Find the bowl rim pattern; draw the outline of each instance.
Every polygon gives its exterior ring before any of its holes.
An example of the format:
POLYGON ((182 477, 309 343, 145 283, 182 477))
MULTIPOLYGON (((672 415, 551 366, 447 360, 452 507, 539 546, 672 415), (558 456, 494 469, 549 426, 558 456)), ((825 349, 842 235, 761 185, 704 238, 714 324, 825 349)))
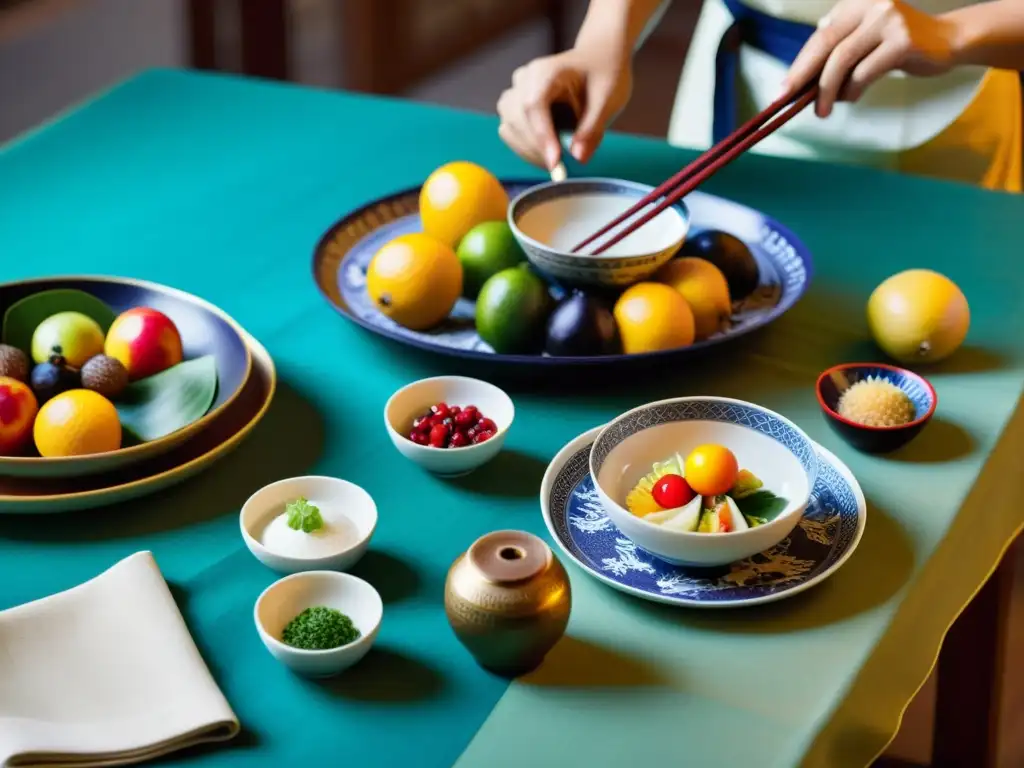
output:
MULTIPOLYGON (((770 437, 796 458, 805 472, 807 483, 807 496, 790 511, 755 529, 727 532, 731 536, 740 536, 775 525, 804 509, 811 496, 819 471, 819 460, 815 444, 803 430, 787 418, 762 406, 738 399, 715 396, 687 396, 648 403, 627 411, 606 424, 594 440, 589 457, 589 470, 594 479, 595 488, 610 499, 621 512, 632 515, 606 492, 598 481, 600 470, 611 451, 624 440, 653 426, 681 421, 716 421, 748 428, 770 437), (763 426, 772 421, 778 422, 774 431, 755 428, 755 422, 763 426), (652 411, 658 411, 663 418, 653 421, 642 418, 652 411), (779 438, 784 435, 788 441, 779 438)), ((696 537, 705 538, 706 534, 683 531, 668 531, 637 516, 636 522, 669 535, 685 538, 696 537)))
POLYGON ((815 395, 821 409, 831 418, 849 427, 860 430, 883 433, 892 433, 917 427, 927 422, 933 415, 937 407, 938 397, 933 385, 923 376, 906 368, 886 363, 852 362, 834 365, 822 372, 816 380, 815 395), (822 394, 822 383, 834 373, 847 370, 865 368, 881 369, 904 376, 920 384, 929 397, 930 404, 926 413, 905 424, 886 426, 876 426, 861 424, 844 417, 827 404, 822 394))

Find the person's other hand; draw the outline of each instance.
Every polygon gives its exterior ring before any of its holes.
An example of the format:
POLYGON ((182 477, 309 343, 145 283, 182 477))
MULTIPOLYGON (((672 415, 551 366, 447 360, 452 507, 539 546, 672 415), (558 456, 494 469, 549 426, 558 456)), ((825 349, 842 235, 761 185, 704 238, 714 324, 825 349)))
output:
POLYGON ((823 19, 792 65, 784 84, 784 91, 790 95, 805 85, 820 73, 816 115, 827 118, 837 100, 856 101, 870 85, 892 70, 898 70, 921 76, 941 74, 951 69, 954 56, 955 26, 945 19, 927 14, 900 0, 841 0, 823 19))
POLYGON ((525 160, 549 170, 556 166, 561 156, 561 147, 552 122, 551 105, 563 101, 571 105, 579 119, 570 150, 574 158, 581 162, 589 160, 602 139, 608 123, 627 102, 631 93, 632 83, 631 61, 628 55, 609 55, 608 51, 585 51, 577 48, 558 54, 539 58, 517 69, 513 74, 511 87, 502 93, 496 108, 500 117, 499 134, 506 144, 525 160))

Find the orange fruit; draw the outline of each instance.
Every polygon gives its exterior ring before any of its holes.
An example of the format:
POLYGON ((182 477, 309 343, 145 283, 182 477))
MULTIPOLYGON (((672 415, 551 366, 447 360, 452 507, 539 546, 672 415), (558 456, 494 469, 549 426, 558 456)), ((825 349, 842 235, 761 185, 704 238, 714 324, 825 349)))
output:
POLYGON ((480 166, 470 162, 458 161, 441 166, 428 177, 420 192, 419 209, 424 231, 454 249, 468 231, 478 224, 489 221, 505 221, 509 200, 506 192, 497 178, 480 166))
POLYGON ((0 377, 0 455, 14 455, 24 446, 32 432, 32 425, 38 411, 38 402, 33 392, 27 384, 10 377, 0 377))
POLYGON ((736 457, 729 449, 717 444, 706 444, 696 447, 685 459, 685 477, 694 491, 704 496, 725 494, 732 488, 737 478, 739 470, 736 457))
POLYGON ((374 255, 367 269, 366 283, 368 294, 382 313, 401 325, 414 330, 426 330, 440 323, 450 312, 462 292, 462 266, 454 251, 439 240, 421 233, 412 233, 399 236, 388 242, 374 255))
POLYGON ((868 321, 872 336, 884 352, 897 361, 905 364, 937 362, 949 356, 959 348, 965 339, 970 325, 970 312, 966 297, 955 283, 940 273, 924 269, 910 269, 892 276, 881 283, 870 296, 867 308, 868 321))
POLYGON ((694 316, 696 340, 703 340, 722 330, 729 321, 732 309, 727 280, 719 268, 705 259, 693 257, 682 257, 671 261, 660 269, 655 275, 655 279, 672 287, 681 293, 690 306, 694 316))
POLYGON ((34 435, 36 446, 41 456, 51 458, 89 455, 117 450, 121 447, 122 430, 117 411, 113 404, 101 395, 90 390, 78 389, 58 394, 42 406, 35 420, 34 435))
POLYGON ((693 343, 695 335, 694 316, 689 304, 678 291, 664 284, 647 282, 634 284, 621 295, 615 305, 613 313, 618 327, 625 354, 635 354, 684 347, 693 343))

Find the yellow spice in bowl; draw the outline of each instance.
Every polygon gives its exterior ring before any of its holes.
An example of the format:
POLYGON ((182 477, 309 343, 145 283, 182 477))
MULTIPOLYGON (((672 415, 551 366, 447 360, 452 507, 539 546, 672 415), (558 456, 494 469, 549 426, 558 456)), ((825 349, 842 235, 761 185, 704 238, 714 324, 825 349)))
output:
POLYGON ((840 396, 837 409, 839 415, 853 422, 867 426, 876 427, 902 426, 914 420, 916 413, 915 406, 905 392, 884 378, 870 376, 855 383, 840 396))

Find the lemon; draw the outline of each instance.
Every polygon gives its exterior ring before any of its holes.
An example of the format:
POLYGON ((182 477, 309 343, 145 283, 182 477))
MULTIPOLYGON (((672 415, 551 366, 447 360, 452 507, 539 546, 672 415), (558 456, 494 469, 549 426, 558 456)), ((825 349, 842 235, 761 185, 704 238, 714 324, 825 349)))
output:
POLYGON ((655 279, 672 287, 683 295, 693 312, 696 340, 703 340, 722 330, 728 322, 731 315, 731 302, 727 280, 721 270, 709 261, 695 257, 685 257, 672 260, 656 273, 655 279))
POLYGON ((695 336, 694 316, 689 304, 678 291, 661 283, 643 282, 631 286, 617 300, 613 313, 618 326, 624 352, 629 355, 685 347, 693 343, 695 336))
POLYGON ((41 456, 49 458, 91 455, 117 450, 121 447, 122 431, 117 411, 113 404, 101 395, 89 390, 80 389, 64 392, 54 397, 42 406, 36 418, 33 430, 36 446, 41 456))
POLYGON ((462 267, 454 251, 448 246, 434 238, 421 233, 413 233, 399 236, 388 242, 374 255, 367 269, 366 283, 369 296, 382 313, 401 325, 414 330, 426 330, 438 324, 450 313, 462 290, 462 267))
POLYGON ((970 313, 966 298, 958 286, 945 276, 928 269, 911 269, 892 276, 881 283, 870 296, 867 307, 867 315, 870 332, 881 349, 892 358, 902 363, 936 362, 947 357, 957 350, 966 337, 970 322, 970 313))
POLYGON ((505 220, 509 201, 507 194, 499 181, 487 170, 471 162, 457 161, 441 166, 430 175, 420 190, 419 209, 424 231, 454 249, 468 231, 480 223, 505 220))

